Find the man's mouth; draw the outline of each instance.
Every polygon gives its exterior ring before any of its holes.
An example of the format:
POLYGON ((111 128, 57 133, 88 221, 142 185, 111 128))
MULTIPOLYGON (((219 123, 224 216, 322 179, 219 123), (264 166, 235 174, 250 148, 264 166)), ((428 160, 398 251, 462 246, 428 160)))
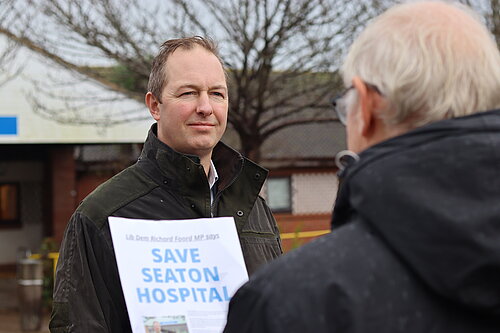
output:
POLYGON ((216 125, 212 123, 199 122, 195 122, 197 123, 189 123, 188 126, 193 127, 198 127, 202 128, 207 127, 213 127, 216 125))

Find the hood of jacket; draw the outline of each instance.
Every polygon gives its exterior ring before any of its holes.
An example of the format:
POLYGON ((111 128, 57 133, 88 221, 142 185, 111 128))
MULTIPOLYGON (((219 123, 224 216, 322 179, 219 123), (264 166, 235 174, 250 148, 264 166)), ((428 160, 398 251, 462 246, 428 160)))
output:
POLYGON ((500 109, 454 119, 437 122, 414 130, 371 147, 360 154, 360 160, 344 170, 342 182, 333 216, 333 228, 350 221, 353 215, 358 216, 374 230, 401 261, 436 294, 460 306, 471 308, 485 314, 500 316, 500 109))

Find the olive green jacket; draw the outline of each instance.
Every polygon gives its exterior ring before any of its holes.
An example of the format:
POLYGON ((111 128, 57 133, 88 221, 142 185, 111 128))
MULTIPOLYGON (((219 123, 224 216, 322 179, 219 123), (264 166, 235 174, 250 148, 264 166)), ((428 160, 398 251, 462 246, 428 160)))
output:
POLYGON ((212 158, 218 173, 217 191, 212 202, 207 177, 197 157, 185 155, 176 152, 157 139, 155 123, 150 131, 139 160, 133 165, 101 185, 82 202, 69 221, 62 244, 56 274, 53 311, 50 326, 51 332, 131 332, 126 306, 121 286, 107 218, 111 216, 157 220, 164 219, 185 219, 230 216, 234 217, 247 269, 250 275, 261 265, 281 255, 281 243, 275 219, 259 194, 268 172, 221 142, 215 147, 212 158))

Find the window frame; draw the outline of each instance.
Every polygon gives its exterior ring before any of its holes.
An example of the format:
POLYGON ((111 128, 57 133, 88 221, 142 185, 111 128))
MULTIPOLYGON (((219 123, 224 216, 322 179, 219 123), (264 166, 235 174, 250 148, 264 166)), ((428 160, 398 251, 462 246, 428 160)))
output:
MULTIPOLYGON (((16 190, 16 205, 15 210, 16 218, 12 219, 3 219, 0 213, 0 230, 7 229, 17 229, 22 227, 21 218, 21 186, 19 182, 0 182, 0 188, 5 185, 15 186, 16 190)), ((0 194, 0 205, 2 199, 0 194)))
POLYGON ((272 176, 268 177, 268 182, 266 188, 266 200, 269 207, 273 213, 292 213, 292 191, 291 176, 272 176), (281 208, 274 208, 271 206, 271 202, 269 188, 269 182, 274 179, 286 179, 288 184, 287 188, 288 194, 288 203, 287 207, 281 208))

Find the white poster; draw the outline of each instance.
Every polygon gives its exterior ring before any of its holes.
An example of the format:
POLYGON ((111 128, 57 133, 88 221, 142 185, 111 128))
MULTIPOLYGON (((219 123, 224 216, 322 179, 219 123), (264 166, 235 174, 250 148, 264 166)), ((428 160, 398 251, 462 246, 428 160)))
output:
POLYGON ((248 278, 234 222, 233 217, 187 220, 163 221, 144 220, 108 217, 122 286, 132 327, 134 333, 166 332, 179 333, 209 333, 222 332, 225 325, 229 301, 231 297, 248 278))

